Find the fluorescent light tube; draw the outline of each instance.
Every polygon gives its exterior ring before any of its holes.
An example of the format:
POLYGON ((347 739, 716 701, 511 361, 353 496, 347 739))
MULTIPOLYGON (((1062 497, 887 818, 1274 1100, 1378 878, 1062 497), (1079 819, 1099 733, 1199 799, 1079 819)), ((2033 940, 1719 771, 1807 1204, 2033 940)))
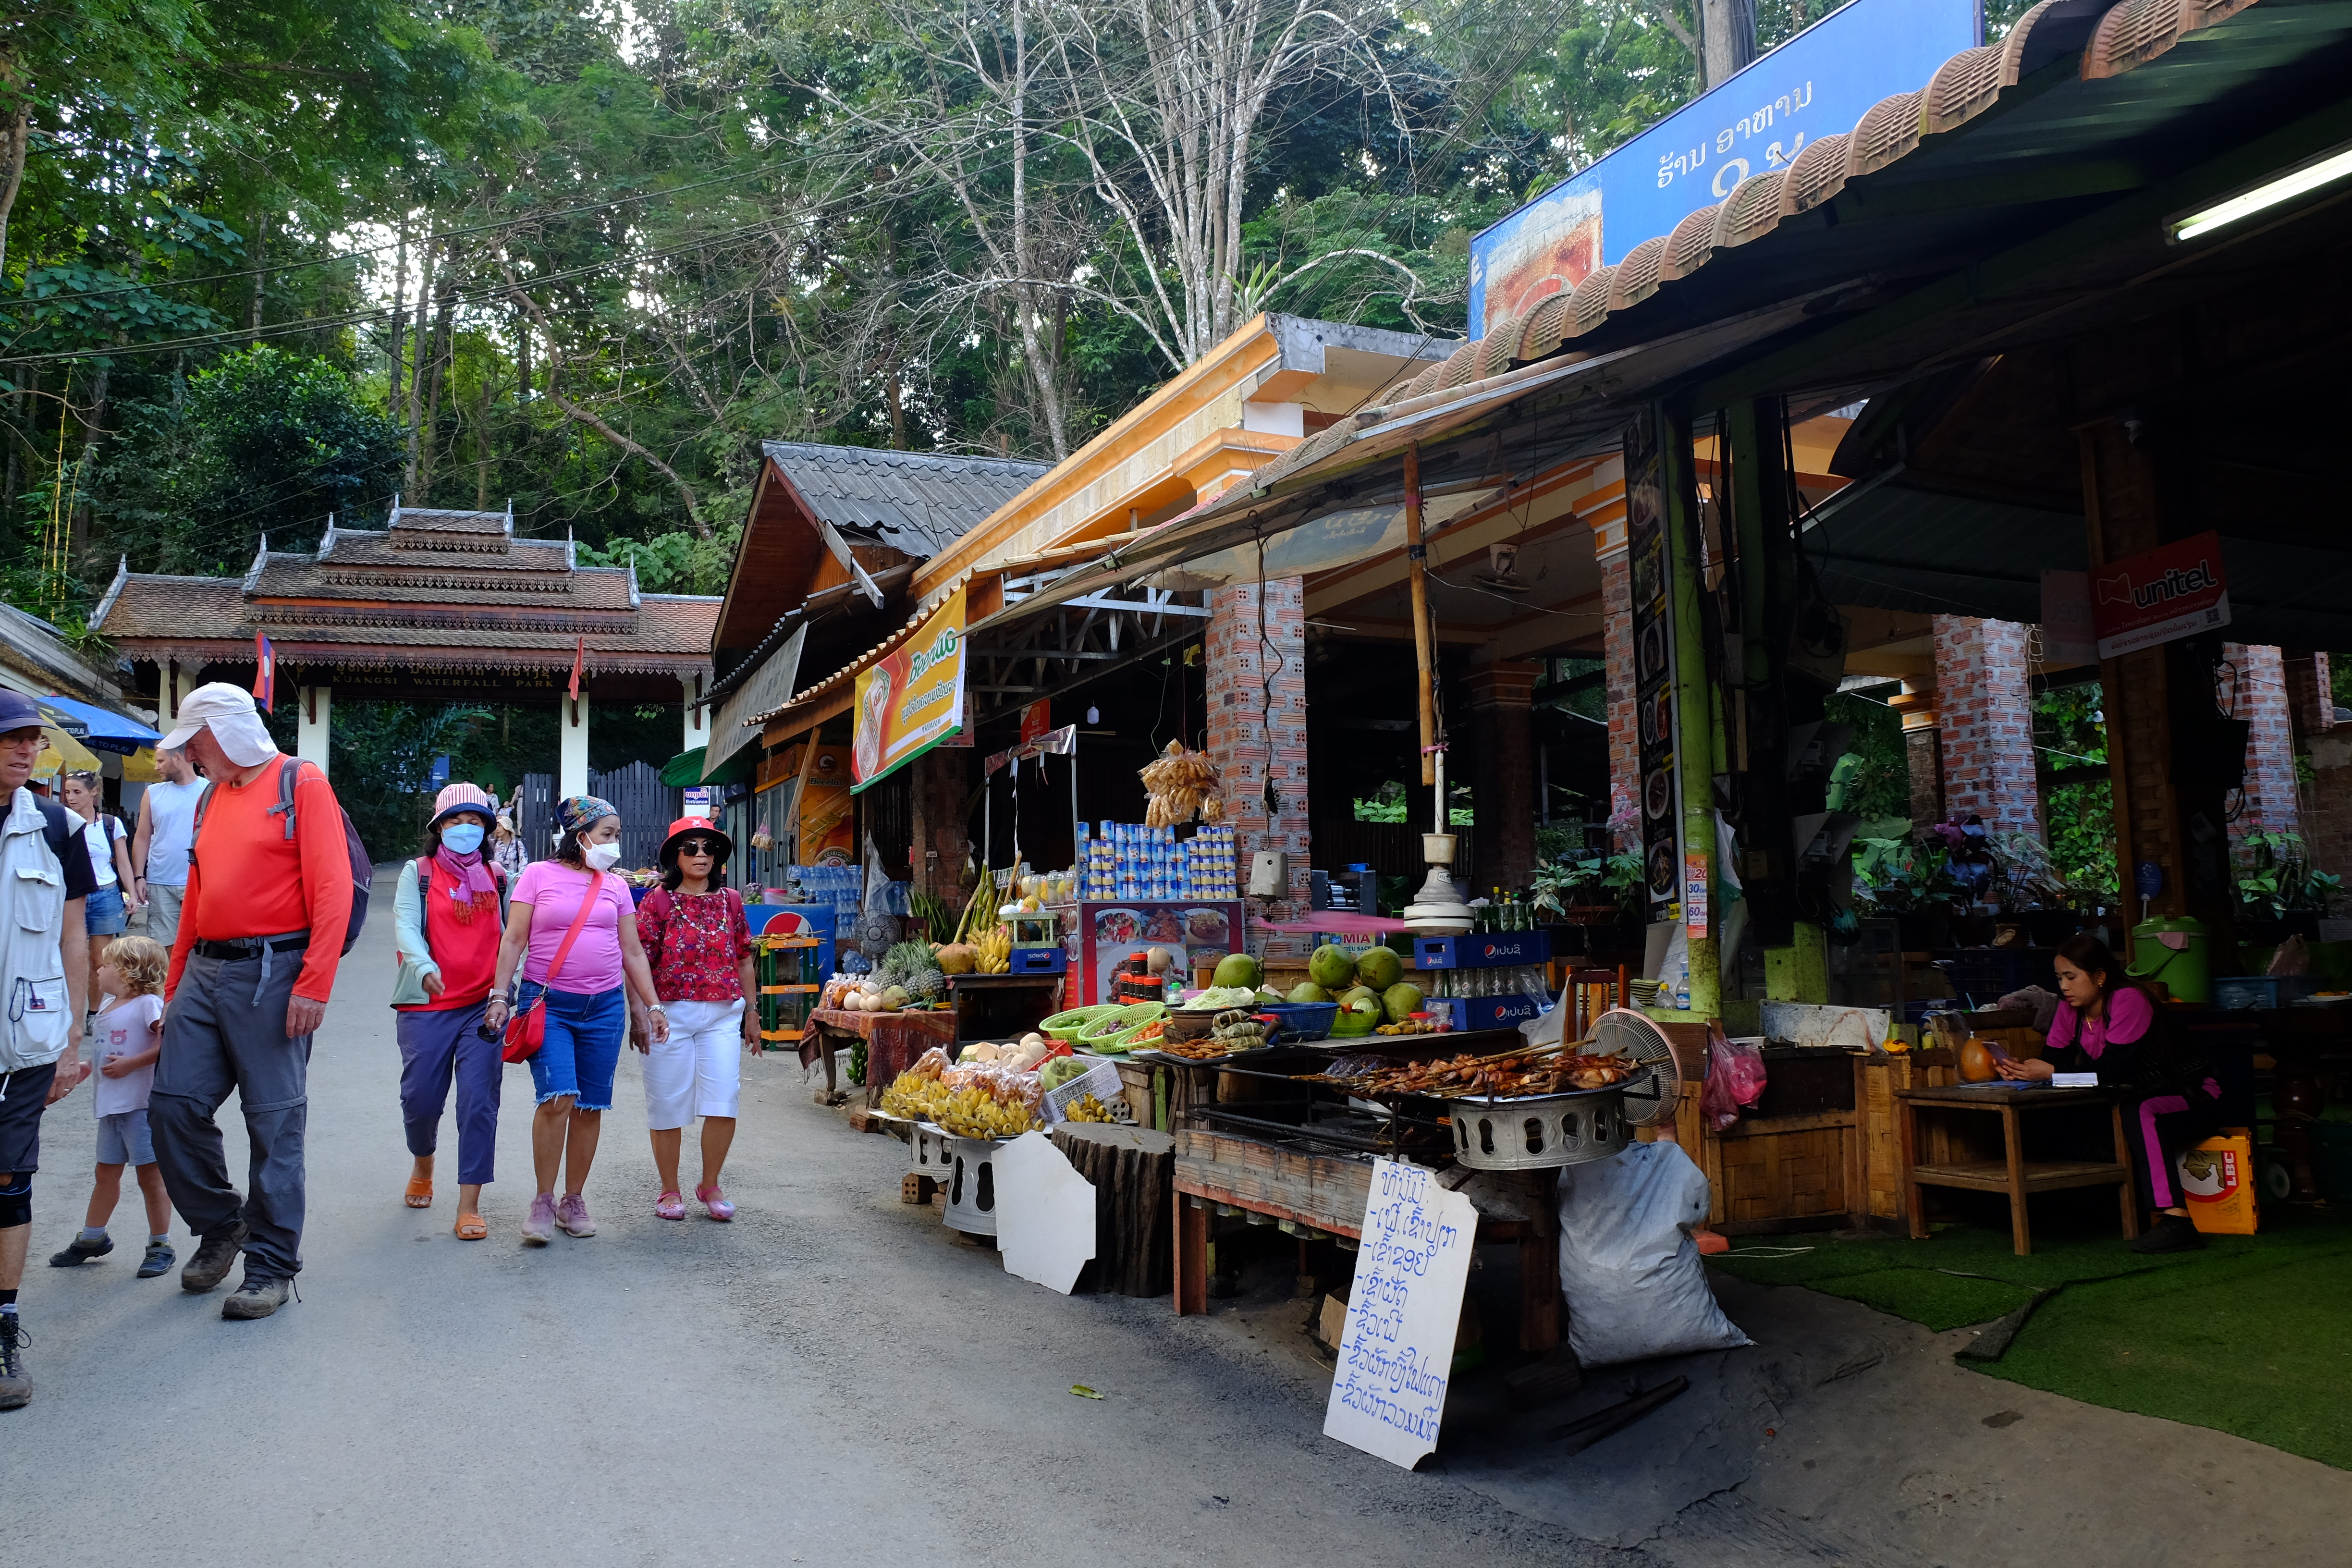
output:
POLYGON ((2175 221, 2171 226, 2173 242, 2186 242, 2322 187, 2352 174, 2352 149, 2347 149, 2274 178, 2233 197, 2175 221))

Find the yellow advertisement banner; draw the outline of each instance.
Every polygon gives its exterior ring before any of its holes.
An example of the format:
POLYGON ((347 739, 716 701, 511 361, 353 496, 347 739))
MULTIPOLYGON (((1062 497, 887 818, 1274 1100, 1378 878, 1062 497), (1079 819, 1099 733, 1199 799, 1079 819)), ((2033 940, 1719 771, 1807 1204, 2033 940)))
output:
POLYGON ((852 755, 853 792, 863 790, 916 755, 960 731, 963 715, 966 591, 960 586, 907 641, 856 677, 854 710, 852 755))

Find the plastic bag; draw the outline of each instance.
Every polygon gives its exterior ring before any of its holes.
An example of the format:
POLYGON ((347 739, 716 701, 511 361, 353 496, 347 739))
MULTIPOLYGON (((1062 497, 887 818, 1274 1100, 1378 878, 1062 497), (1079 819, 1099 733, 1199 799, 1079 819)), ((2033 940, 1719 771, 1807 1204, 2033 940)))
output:
POLYGON ((1708 1286, 1704 1265, 1687 1227, 1705 1222, 1710 1208, 1708 1181, 1676 1143, 1635 1143, 1610 1159, 1566 1167, 1559 1181, 1560 1284, 1569 1307, 1569 1342, 1584 1367, 1747 1345, 1753 1342, 1724 1316, 1708 1286))
POLYGON ((1701 1110, 1710 1129, 1719 1133, 1737 1122, 1742 1108, 1755 1105, 1766 1089, 1766 1068, 1759 1049, 1752 1040, 1732 1041, 1711 1025, 1707 1071, 1702 1095, 1701 1110))
POLYGON ((2001 1008, 2026 1007, 2032 1009, 2034 1016, 2030 1026, 2037 1032, 2047 1034, 2061 999, 2057 994, 2042 986, 2033 985, 2005 994, 1998 1000, 2001 1008))

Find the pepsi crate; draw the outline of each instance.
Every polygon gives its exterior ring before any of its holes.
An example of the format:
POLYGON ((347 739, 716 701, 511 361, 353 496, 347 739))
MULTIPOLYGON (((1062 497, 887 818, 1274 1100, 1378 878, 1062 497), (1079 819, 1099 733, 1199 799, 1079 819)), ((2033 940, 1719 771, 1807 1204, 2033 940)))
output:
POLYGON ((1427 1012, 1450 1017, 1450 1027, 1456 1032, 1514 1026, 1538 1016, 1543 1006, 1539 998, 1520 994, 1486 997, 1430 997, 1423 1005, 1427 1012))
POLYGON ((1049 947, 1015 947, 1010 950, 1008 973, 1019 975, 1045 975, 1065 973, 1067 967, 1067 953, 1064 947, 1057 945, 1049 947))
POLYGON ((1526 931, 1489 932, 1414 939, 1414 962, 1419 969, 1454 969, 1533 965, 1548 963, 1550 957, 1549 931, 1540 929, 1526 931))

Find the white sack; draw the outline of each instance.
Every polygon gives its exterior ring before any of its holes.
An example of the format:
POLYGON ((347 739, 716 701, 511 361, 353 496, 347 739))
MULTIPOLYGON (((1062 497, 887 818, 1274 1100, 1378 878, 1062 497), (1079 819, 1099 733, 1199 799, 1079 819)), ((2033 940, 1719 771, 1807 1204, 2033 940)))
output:
POLYGON ((1752 1342, 1725 1317, 1710 1291, 1697 1247, 1685 1227, 1704 1223, 1711 1207, 1707 1179, 1677 1144, 1634 1142, 1615 1157, 1564 1168, 1559 1175, 1560 1278, 1570 1313, 1570 1342, 1581 1365, 1592 1366, 1747 1345, 1752 1342))

